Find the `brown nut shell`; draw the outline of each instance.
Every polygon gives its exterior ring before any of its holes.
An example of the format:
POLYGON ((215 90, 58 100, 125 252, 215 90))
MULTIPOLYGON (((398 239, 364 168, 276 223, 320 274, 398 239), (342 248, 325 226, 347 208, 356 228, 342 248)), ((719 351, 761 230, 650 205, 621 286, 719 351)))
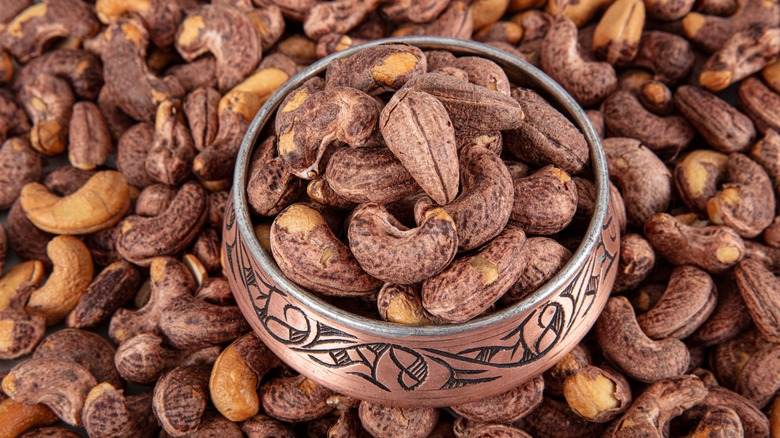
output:
POLYGON ((413 284, 429 278, 445 269, 453 259, 456 253, 458 243, 456 227, 452 218, 441 208, 432 209, 425 213, 424 221, 416 228, 409 230, 399 229, 397 222, 384 207, 369 202, 354 210, 348 230, 348 236, 351 250, 361 267, 369 274, 385 282, 403 284, 413 284))
POLYGON ((422 288, 422 305, 436 320, 452 323, 465 322, 481 314, 500 298, 517 280, 525 268, 528 256, 525 250, 526 236, 522 229, 510 226, 482 248, 476 254, 462 257, 456 260, 440 273, 426 280, 422 288))
POLYGON ((180 436, 197 430, 200 425, 202 416, 207 406, 209 395, 208 381, 211 367, 210 365, 193 365, 178 367, 163 375, 157 383, 154 389, 152 405, 154 414, 160 422, 164 430, 174 436, 180 436))
POLYGON ((740 293, 751 316, 757 328, 765 338, 773 342, 780 342, 780 281, 764 265, 753 259, 744 259, 735 268, 735 274, 740 293))
POLYGON ((517 281, 502 298, 505 303, 515 303, 539 288, 543 284, 554 276, 565 264, 570 259, 572 254, 569 250, 553 239, 545 237, 531 237, 526 240, 526 251, 528 255, 528 261, 525 268, 517 281))
POLYGON ((709 145, 718 151, 726 153, 743 151, 750 147, 756 134, 754 126, 749 118, 720 98, 700 88, 686 85, 678 87, 675 92, 674 103, 678 110, 705 139, 709 145))
POLYGON ((472 421, 489 423, 493 422, 504 423, 511 423, 530 414, 543 401, 544 379, 540 376, 536 376, 518 387, 507 392, 471 403, 458 405, 451 407, 456 413, 472 421))
POLYGON ((331 411, 333 407, 327 404, 327 399, 334 393, 330 390, 303 376, 296 376, 292 377, 281 377, 273 379, 262 385, 260 393, 263 409, 268 415, 281 420, 291 422, 309 421, 321 417, 331 411))
POLYGON ((339 241, 327 225, 323 216, 314 208, 301 204, 293 204, 276 217, 271 228, 271 250, 281 270, 291 279, 305 288, 324 294, 333 295, 365 295, 374 292, 381 286, 381 282, 366 273, 348 247, 339 241))
POLYGON ((363 50, 349 57, 331 62, 326 71, 326 82, 328 88, 337 87, 352 87, 371 95, 379 94, 383 92, 398 90, 411 78, 425 73, 427 68, 426 58, 420 49, 414 46, 402 44, 386 44, 363 50))
POLYGON ((362 426, 369 434, 375 437, 386 436, 392 434, 402 438, 423 438, 428 436, 434 428, 439 416, 439 410, 431 408, 395 408, 362 401, 359 407, 359 413, 362 426))
POLYGON ((19 137, 6 140, 0 148, 0 210, 4 210, 10 207, 18 197, 25 185, 38 180, 41 176, 42 166, 41 157, 30 147, 29 140, 19 137))
POLYGON ((49 358, 76 362, 84 367, 100 382, 107 382, 120 389, 124 384, 114 366, 114 360, 115 348, 99 334, 76 329, 68 328, 53 333, 46 337, 38 346, 32 356, 32 359, 49 358))
POLYGON ((522 228, 529 234, 546 235, 554 234, 566 228, 572 220, 577 208, 577 188, 570 175, 563 170, 552 165, 548 165, 528 176, 514 181, 514 203, 510 217, 510 221, 522 228))

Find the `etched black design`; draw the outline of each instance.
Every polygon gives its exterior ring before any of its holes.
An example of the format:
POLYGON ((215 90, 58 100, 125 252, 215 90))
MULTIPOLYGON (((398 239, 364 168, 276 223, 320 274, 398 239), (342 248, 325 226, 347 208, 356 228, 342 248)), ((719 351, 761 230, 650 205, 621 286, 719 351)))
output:
MULTIPOLYGON (((228 274, 234 282, 243 284, 253 309, 262 327, 272 339, 303 355, 318 365, 363 378, 378 388, 390 392, 394 386, 407 392, 425 388, 435 370, 440 377, 434 389, 447 390, 496 380, 502 377, 501 370, 525 366, 542 358, 565 339, 591 310, 596 300, 602 278, 616 268, 618 231, 617 223, 610 214, 603 226, 603 232, 593 252, 566 287, 530 313, 494 345, 483 345, 455 351, 432 347, 415 349, 402 345, 378 342, 362 342, 355 336, 328 324, 307 313, 257 267, 239 233, 235 233, 230 241, 224 242, 227 261, 230 267, 228 274), (380 367, 386 377, 388 367, 395 370, 395 382, 380 380, 380 367)), ((226 210, 225 229, 230 231, 236 222, 232 201, 226 210)))

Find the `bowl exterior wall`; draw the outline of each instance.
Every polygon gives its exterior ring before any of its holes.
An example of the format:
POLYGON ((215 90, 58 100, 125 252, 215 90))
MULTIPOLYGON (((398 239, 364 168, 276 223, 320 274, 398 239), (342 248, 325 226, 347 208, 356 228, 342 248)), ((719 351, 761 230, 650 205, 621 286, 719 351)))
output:
POLYGON ((356 328, 318 314, 287 292, 252 256, 247 241, 238 231, 232 195, 227 207, 223 235, 223 254, 227 278, 241 310, 261 339, 274 353, 300 373, 340 393, 364 400, 403 407, 441 407, 470 402, 507 391, 550 368, 578 343, 594 323, 609 297, 617 273, 620 232, 611 202, 599 242, 580 269, 552 294, 509 319, 473 330, 446 336, 382 336, 356 328))

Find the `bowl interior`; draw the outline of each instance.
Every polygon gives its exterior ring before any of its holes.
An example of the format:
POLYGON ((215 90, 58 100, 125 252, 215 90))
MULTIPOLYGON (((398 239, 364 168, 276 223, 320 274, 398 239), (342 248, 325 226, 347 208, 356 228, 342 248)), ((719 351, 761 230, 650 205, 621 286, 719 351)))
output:
POLYGON ((316 62, 293 77, 270 97, 255 117, 244 138, 238 155, 234 174, 233 193, 238 231, 246 241, 252 256, 258 263, 283 289, 314 311, 333 319, 340 320, 354 328, 381 336, 414 337, 446 336, 502 322, 524 312, 548 297, 579 269, 593 250, 599 238, 608 209, 608 176, 605 156, 599 138, 588 117, 576 101, 557 83, 536 67, 512 55, 482 43, 438 37, 401 37, 377 40, 335 53, 316 62), (460 324, 428 326, 407 326, 372 319, 348 312, 325 301, 294 284, 283 275, 270 255, 260 245, 255 235, 247 205, 246 192, 249 159, 254 148, 269 122, 273 121, 276 109, 284 98, 309 78, 323 74, 331 61, 349 56, 363 49, 387 43, 403 43, 416 46, 423 50, 448 50, 458 56, 467 55, 476 55, 492 60, 502 67, 513 84, 530 88, 543 96, 583 132, 588 145, 597 197, 593 215, 578 248, 569 261, 552 279, 523 300, 505 308, 460 324))

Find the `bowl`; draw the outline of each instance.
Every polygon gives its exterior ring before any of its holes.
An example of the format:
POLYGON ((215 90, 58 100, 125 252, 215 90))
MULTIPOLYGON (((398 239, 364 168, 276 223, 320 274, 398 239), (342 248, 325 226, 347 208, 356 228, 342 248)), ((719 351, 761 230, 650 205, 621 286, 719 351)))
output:
POLYGON ((333 54, 313 64, 292 78, 273 95, 258 112, 244 138, 237 159, 232 192, 226 208, 223 236, 223 258, 227 278, 242 312, 262 341, 279 357, 298 372, 336 392, 372 402, 402 407, 444 407, 474 401, 510 390, 550 368, 578 343, 595 322, 609 296, 617 271, 620 234, 614 206, 609 203, 606 159, 597 134, 582 109, 560 86, 537 68, 507 53, 481 43, 437 37, 403 37, 377 40, 333 54), (251 153, 260 135, 286 95, 311 77, 322 74, 331 61, 349 56, 363 49, 385 43, 405 43, 427 50, 448 50, 460 55, 469 54, 485 57, 501 65, 513 83, 530 87, 544 96, 583 132, 589 147, 597 198, 594 214, 579 246, 568 263, 552 279, 522 301, 488 315, 460 324, 432 326, 405 326, 362 317, 333 306, 299 287, 285 277, 255 237, 248 209, 245 190, 251 153))

